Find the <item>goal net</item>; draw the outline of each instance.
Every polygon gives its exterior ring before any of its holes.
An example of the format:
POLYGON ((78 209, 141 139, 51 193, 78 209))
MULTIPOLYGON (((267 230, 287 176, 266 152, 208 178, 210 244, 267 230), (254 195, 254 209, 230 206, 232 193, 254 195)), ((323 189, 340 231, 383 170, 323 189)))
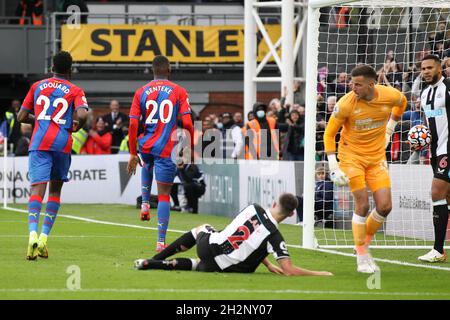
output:
POLYGON ((2 133, 0 133, 0 197, 1 207, 11 209, 17 204, 26 204, 31 194, 29 177, 28 174, 28 157, 24 156, 16 156, 14 153, 14 146, 8 138, 2 133))
MULTIPOLYGON (((402 119, 398 124, 386 152, 391 179, 393 208, 386 222, 374 238, 372 246, 392 248, 415 248, 432 246, 434 235, 431 194, 432 169, 429 163, 430 151, 412 152, 407 141, 407 133, 413 125, 427 123, 418 97, 424 85, 421 80, 419 61, 427 54, 436 54, 442 59, 444 73, 450 78, 450 0, 397 1, 385 0, 383 1, 361 1, 345 3, 329 7, 320 7, 320 13, 307 18, 316 19, 315 24, 318 30, 318 36, 308 40, 308 46, 313 46, 317 42, 315 82, 317 94, 315 150, 316 148, 316 182, 314 218, 314 235, 319 247, 354 247, 351 226, 354 204, 348 187, 339 188, 328 182, 319 183, 322 166, 328 171, 324 150, 323 135, 326 124, 336 104, 342 96, 351 90, 350 73, 355 66, 361 63, 368 64, 374 67, 378 74, 378 83, 396 88, 405 94, 408 100, 408 107, 402 119)), ((375 206, 371 199, 371 209, 375 206)))
POLYGON ((7 208, 8 204, 10 204, 12 200, 12 196, 13 190, 11 182, 12 180, 12 173, 13 165, 12 161, 9 157, 10 154, 8 150, 8 141, 7 137, 0 133, 0 199, 2 208, 7 208))

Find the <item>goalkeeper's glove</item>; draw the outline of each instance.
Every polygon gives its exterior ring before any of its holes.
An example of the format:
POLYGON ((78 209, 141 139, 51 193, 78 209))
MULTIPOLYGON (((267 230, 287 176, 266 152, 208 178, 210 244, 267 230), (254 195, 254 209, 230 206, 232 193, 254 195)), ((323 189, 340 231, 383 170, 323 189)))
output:
POLYGON ((339 167, 338 163, 336 159, 336 155, 335 154, 331 154, 329 155, 328 156, 328 161, 330 172, 330 177, 333 182, 338 186, 343 186, 348 184, 349 180, 347 176, 345 174, 339 167))
POLYGON ((386 128, 385 141, 385 149, 389 145, 391 138, 392 135, 395 130, 395 129, 397 122, 396 120, 390 119, 388 123, 386 128))

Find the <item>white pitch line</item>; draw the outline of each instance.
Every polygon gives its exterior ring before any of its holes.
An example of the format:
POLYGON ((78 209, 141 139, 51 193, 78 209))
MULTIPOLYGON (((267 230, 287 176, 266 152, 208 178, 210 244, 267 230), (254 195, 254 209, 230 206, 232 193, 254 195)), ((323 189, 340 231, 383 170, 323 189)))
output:
MULTIPOLYGON (((140 229, 153 230, 157 231, 157 228, 128 224, 117 223, 80 217, 76 216, 59 214, 61 215, 58 216, 66 218, 83 221, 93 223, 116 226, 134 228, 140 229)), ((450 271, 450 267, 430 266, 432 265, 415 264, 401 261, 385 259, 378 258, 374 258, 374 260, 381 262, 393 264, 420 268, 440 270, 443 271, 450 271)), ((354 258, 354 255, 350 253, 346 253, 338 251, 333 250, 316 248, 311 250, 333 254, 350 257, 354 258)), ((26 213, 29 211, 25 210, 7 207, 2 209, 26 213)), ((169 229, 166 231, 177 233, 184 233, 188 231, 186 231, 173 229, 169 229)), ((290 247, 304 249, 306 249, 298 245, 287 245, 290 247)))
MULTIPOLYGON (((58 217, 60 217, 77 220, 87 222, 99 224, 116 226, 134 228, 139 229, 152 230, 156 231, 159 229, 152 227, 148 227, 136 225, 129 224, 125 224, 113 222, 98 220, 86 218, 75 216, 70 215, 58 214, 58 217)), ((20 212, 24 213, 28 213, 28 211, 26 210, 7 207, 2 209, 20 212)), ((188 231, 177 230, 175 229, 169 229, 166 231, 177 233, 184 233, 188 231)))
MULTIPOLYGON (((24 222, 23 219, 21 220, 1 220, 1 223, 22 223, 24 222)), ((81 224, 85 222, 80 221, 68 221, 64 223, 67 224, 81 224)))
POLYGON ((226 289, 181 289, 175 288, 153 289, 131 288, 98 288, 74 290, 53 288, 38 288, 34 289, 24 288, 17 288, 15 289, 0 289, 0 293, 20 293, 24 292, 37 293, 64 292, 69 293, 103 292, 126 293, 160 293, 164 292, 171 293, 258 293, 281 294, 304 294, 337 295, 361 295, 396 296, 417 296, 419 297, 428 296, 450 297, 450 293, 418 292, 391 292, 369 291, 336 291, 314 290, 298 290, 292 289, 278 290, 226 289))
MULTIPOLYGON (((106 235, 52 235, 52 238, 99 238, 130 239, 148 239, 148 237, 142 236, 126 236, 106 235)), ((29 235, 0 235, 0 238, 29 238, 29 235)))
MULTIPOLYGON (((402 261, 385 259, 379 258, 374 258, 375 261, 383 262, 393 264, 413 267, 424 268, 433 269, 437 270, 450 271, 450 267, 446 267, 430 265, 416 264, 402 261)), ((339 251, 334 250, 315 248, 317 249, 310 249, 312 250, 327 253, 333 254, 350 257, 355 258, 355 255, 351 253, 347 253, 339 251)), ((304 249, 303 247, 296 245, 288 245, 288 246, 297 248, 301 248, 304 249)))

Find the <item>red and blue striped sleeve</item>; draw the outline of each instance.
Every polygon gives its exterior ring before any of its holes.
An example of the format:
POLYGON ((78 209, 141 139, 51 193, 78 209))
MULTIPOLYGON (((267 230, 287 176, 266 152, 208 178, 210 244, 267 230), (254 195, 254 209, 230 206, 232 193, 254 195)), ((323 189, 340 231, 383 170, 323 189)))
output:
POLYGON ((141 116, 140 101, 143 88, 139 88, 135 93, 130 110, 129 116, 130 118, 134 118, 139 120, 141 116))
POLYGON ((74 103, 74 109, 76 110, 79 108, 84 108, 88 110, 89 109, 86 97, 84 92, 80 87, 79 89, 75 96, 74 103))
POLYGON ((187 93, 185 89, 181 87, 179 87, 180 92, 179 96, 179 100, 180 106, 179 113, 182 115, 189 114, 191 113, 191 109, 189 103, 189 99, 187 93))
POLYGON ((32 113, 34 113, 34 94, 36 86, 36 83, 32 85, 27 94, 22 104, 21 108, 22 108, 32 113))

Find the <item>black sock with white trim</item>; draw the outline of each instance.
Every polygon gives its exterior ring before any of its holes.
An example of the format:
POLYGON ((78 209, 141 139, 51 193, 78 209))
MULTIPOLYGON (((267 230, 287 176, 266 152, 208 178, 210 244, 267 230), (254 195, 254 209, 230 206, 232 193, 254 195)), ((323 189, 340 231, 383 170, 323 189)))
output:
POLYGON ((446 234, 449 214, 448 207, 447 203, 445 199, 441 200, 435 201, 433 203, 433 223, 434 227, 435 235, 434 249, 438 251, 439 253, 443 254, 444 250, 444 245, 446 234))
POLYGON ((158 260, 164 260, 173 255, 177 253, 183 251, 187 251, 181 249, 185 248, 183 249, 189 249, 193 247, 196 243, 196 240, 193 235, 191 231, 185 233, 169 245, 162 251, 154 256, 153 259, 158 260))

